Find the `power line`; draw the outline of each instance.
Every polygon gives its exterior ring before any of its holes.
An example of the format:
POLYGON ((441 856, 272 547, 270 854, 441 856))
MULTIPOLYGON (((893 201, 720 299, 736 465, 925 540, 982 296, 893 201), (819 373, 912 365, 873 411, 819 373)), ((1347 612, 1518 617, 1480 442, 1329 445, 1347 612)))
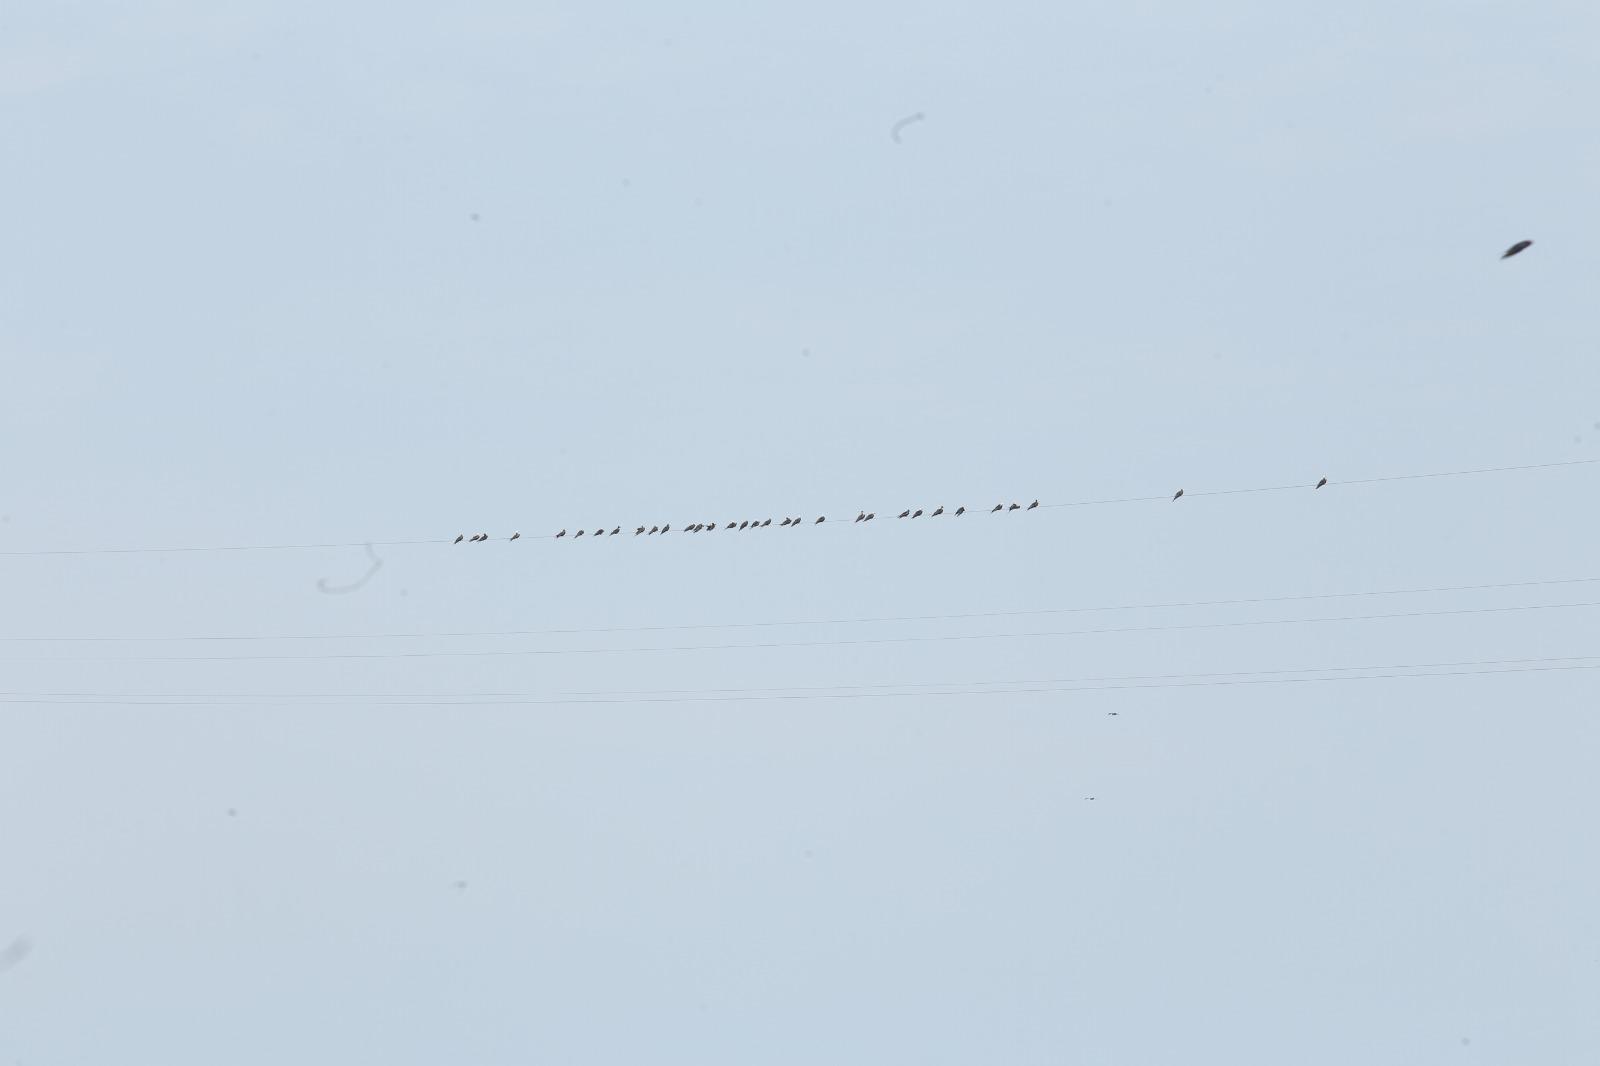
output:
MULTIPOLYGON (((1256 670, 1107 675, 1071 677, 923 682, 881 682, 856 684, 664 689, 583 690, 543 694, 523 692, 313 692, 291 693, 216 692, 150 692, 14 691, 0 692, 0 698, 89 700, 104 701, 145 700, 209 702, 241 701, 242 705, 288 701, 322 700, 394 702, 409 701, 521 701, 554 700, 564 703, 609 702, 612 697, 679 696, 705 698, 735 695, 773 695, 793 693, 864 692, 904 689, 994 689, 1001 694, 1016 686, 1043 686, 1146 681, 1191 681, 1261 677, 1397 671, 1449 670, 1480 667, 1589 663, 1600 659, 1600 655, 1565 656, 1262 669, 1256 670)), ((914 691, 897 694, 917 695, 914 691)))
POLYGON ((1215 630, 1282 625, 1319 624, 1593 608, 1600 605, 1600 601, 1582 602, 1299 618, 1254 620, 991 634, 961 634, 837 639, 833 640, 608 648, 483 650, 193 656, 187 655, 127 656, 24 656, 0 657, 2 662, 182 662, 390 660, 452 658, 485 658, 778 649, 1060 637, 1137 633, 1215 630))
MULTIPOLYGON (((453 545, 456 538, 445 537, 419 539, 153 547, 11 550, 0 551, 0 557, 35 557, 164 554, 225 553, 453 545)), ((1510 465, 1427 472, 1382 475, 1328 481, 1323 491, 1393 482, 1537 471, 1598 464, 1600 457, 1531 464, 1510 465)), ((1040 510, 1172 501, 1171 493, 1039 503, 1040 510)), ((1184 490, 1184 498, 1228 496, 1246 494, 1315 490, 1312 482, 1217 489, 1184 490)), ((855 524, 849 511, 825 515, 824 530, 855 524)), ((558 540, 554 534, 520 534, 514 538, 505 536, 486 537, 490 541, 558 540)), ((613 528, 636 528, 635 523, 606 523, 613 528)), ((892 508, 884 508, 884 519, 893 513, 892 508)), ((814 525, 810 518, 801 524, 814 525)), ((973 517, 981 517, 974 508, 973 517)))
POLYGON ((826 625, 953 621, 1148 610, 1209 608, 1347 599, 1524 589, 1598 583, 1600 576, 1320 593, 1312 593, 1220 599, 914 615, 841 617, 720 623, 696 623, 606 627, 459 631, 308 634, 200 634, 180 636, 0 636, 0 642, 37 643, 147 643, 486 638, 753 629, 826 625))
MULTIPOLYGON (((403 707, 522 706, 565 706, 643 704, 782 702, 836 700, 1018 695, 1205 688, 1370 681, 1600 670, 1600 665, 1564 665, 1527 666, 1409 672, 1346 674, 1336 676, 1275 677, 1167 682, 1057 686, 1004 689, 958 690, 930 690, 914 692, 876 692, 808 693, 706 697, 665 697, 586 699, 527 699, 492 701, 379 701, 371 705, 403 707)), ((193 707, 206 705, 192 701, 108 700, 97 699, 67 700, 0 698, 0 704, 50 706, 193 707)), ((297 706, 353 706, 349 699, 322 703, 302 703, 297 706)), ((254 703, 235 706, 254 706, 266 704, 254 703)))

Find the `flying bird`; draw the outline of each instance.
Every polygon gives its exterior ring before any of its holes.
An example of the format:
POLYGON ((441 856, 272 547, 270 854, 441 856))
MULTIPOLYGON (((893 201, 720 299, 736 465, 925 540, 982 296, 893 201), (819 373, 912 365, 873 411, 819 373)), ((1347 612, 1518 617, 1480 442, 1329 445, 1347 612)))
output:
POLYGON ((953 514, 958 517, 963 515, 966 510, 964 506, 960 506, 953 514))
POLYGON ((902 519, 907 518, 910 514, 910 510, 908 509, 903 511, 902 511, 898 517, 902 519))
POLYGON ((458 534, 457 538, 455 538, 454 544, 458 544, 464 541, 464 534, 458 534))
POLYGON ((935 511, 931 513, 930 517, 935 517, 944 514, 944 509, 941 504, 935 511))
POLYGON ((1040 505, 1039 499, 1035 499, 1026 509, 1028 510, 1037 509, 1040 505))
POLYGON ((1174 495, 1172 498, 1173 501, 1176 501, 1184 495, 1184 490, 1180 488, 1174 495))
POLYGON ((1003 508, 1003 504, 996 504, 990 513, 991 514, 1000 512, 1003 508))
POLYGON ((1326 486, 1328 483, 1328 477, 1322 477, 1314 488, 1319 489, 1326 486))
POLYGON ((520 532, 514 532, 509 539, 510 541, 514 541, 520 538, 520 532))
POLYGON ((1531 246, 1534 241, 1525 239, 1515 243, 1502 254, 1501 258, 1504 259, 1517 255, 1531 246))
POLYGON ((559 539, 567 535, 567 531, 563 528, 557 535, 556 533, 555 539, 559 539))

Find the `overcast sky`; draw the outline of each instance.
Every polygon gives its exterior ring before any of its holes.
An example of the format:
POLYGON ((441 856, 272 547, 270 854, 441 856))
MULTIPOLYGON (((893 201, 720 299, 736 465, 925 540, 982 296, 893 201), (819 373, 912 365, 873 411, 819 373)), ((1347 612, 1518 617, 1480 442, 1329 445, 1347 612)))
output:
POLYGON ((0 25, 0 1063, 537 1063, 1494 1064, 1592 1061, 1600 1034, 1598 465, 1372 483, 1372 478, 1600 458, 1600 9, 1590 2, 801 4, 5 3, 0 25), (310 544, 331 549, 146 554, 102 549, 310 544), (770 518, 771 529, 683 535, 684 524, 770 518))

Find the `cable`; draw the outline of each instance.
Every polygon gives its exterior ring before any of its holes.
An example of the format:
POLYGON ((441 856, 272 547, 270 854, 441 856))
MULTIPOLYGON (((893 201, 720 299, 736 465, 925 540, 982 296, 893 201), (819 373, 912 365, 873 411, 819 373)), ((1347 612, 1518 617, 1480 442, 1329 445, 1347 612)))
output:
POLYGON ((1134 633, 1212 630, 1253 627, 1496 614, 1502 613, 1589 608, 1600 606, 1600 601, 1320 617, 1256 620, 993 634, 964 634, 840 639, 834 640, 609 648, 446 651, 195 656, 181 655, 139 656, 42 656, 0 657, 0 662, 183 662, 380 660, 549 656, 803 648, 1077 636, 1134 633))
POLYGON ((1270 596, 1211 600, 1173 601, 1132 604, 917 615, 849 617, 722 623, 701 623, 640 626, 474 631, 302 634, 149 636, 0 636, 0 642, 33 643, 132 643, 424 639, 491 638, 750 629, 799 626, 949 621, 1147 610, 1208 608, 1378 597, 1488 591, 1600 583, 1600 576, 1505 582, 1270 596))
MULTIPOLYGON (((1162 683, 1121 684, 977 690, 939 690, 916 692, 864 692, 712 697, 664 697, 580 700, 562 699, 479 702, 446 701, 393 703, 385 701, 378 705, 424 707, 497 706, 579 706, 583 705, 779 702, 818 700, 837 700, 1047 694, 1168 689, 1181 689, 1431 678, 1598 670, 1599 665, 1535 666, 1403 673, 1349 674, 1342 676, 1283 677, 1162 683)), ((205 706, 194 702, 18 699, 5 698, 0 704, 58 706, 80 705, 146 707, 160 706, 183 707, 205 706)), ((349 701, 302 704, 299 706, 345 706, 349 701)))
MULTIPOLYGON (((455 538, 405 540, 161 547, 12 550, 0 551, 0 557, 26 558, 33 557, 278 551, 445 545, 455 544, 455 538)), ((1600 457, 1532 464, 1511 465, 1419 473, 1385 475, 1329 481, 1326 488, 1365 486, 1390 482, 1544 470, 1598 464, 1600 457)), ((1171 494, 1153 495, 1071 501, 1039 504, 1041 509, 1097 506, 1171 501, 1171 494)), ((1293 491, 1314 491, 1311 484, 1257 486, 1226 489, 1184 491, 1185 498, 1293 491)), ((840 515, 829 515, 823 528, 832 529, 854 524, 847 511, 840 515)), ((551 534, 517 535, 516 540, 526 541, 563 539, 551 534)), ((486 539, 508 542, 514 538, 497 536, 486 539)), ((886 518, 893 510, 884 508, 886 518)), ((607 523, 615 528, 622 524, 607 523)))
POLYGON ((367 693, 359 692, 262 693, 225 692, 199 693, 143 692, 0 692, 0 698, 124 700, 181 700, 211 702, 246 701, 252 703, 327 699, 332 700, 396 702, 403 701, 472 701, 560 699, 564 702, 583 702, 589 697, 680 696, 703 698, 731 695, 842 692, 901 689, 969 689, 992 688, 1003 692, 1002 686, 1037 686, 1142 681, 1181 681, 1313 674, 1357 673, 1373 671, 1419 671, 1496 666, 1519 666, 1600 661, 1600 655, 1571 656, 1292 668, 1215 672, 1187 672, 1032 679, 923 682, 885 682, 858 684, 676 689, 586 690, 553 693, 545 696, 523 692, 367 693))

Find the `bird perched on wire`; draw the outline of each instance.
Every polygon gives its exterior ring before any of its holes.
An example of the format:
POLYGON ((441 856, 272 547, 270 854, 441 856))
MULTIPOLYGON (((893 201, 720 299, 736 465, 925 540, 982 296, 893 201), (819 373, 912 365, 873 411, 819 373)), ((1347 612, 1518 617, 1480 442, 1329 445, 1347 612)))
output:
POLYGON ((574 539, 583 537, 585 534, 584 530, 580 529, 577 532, 574 539))
POLYGON ((1036 499, 1025 509, 1030 510, 1037 509, 1040 505, 1039 499, 1036 499))
POLYGON ((813 524, 822 524, 826 521, 825 516, 818 516, 813 524))
POLYGON ((465 538, 465 534, 458 534, 453 543, 458 544, 462 542, 465 538))
POLYGON ((1315 487, 1317 489, 1324 487, 1328 484, 1328 477, 1322 477, 1318 482, 1315 487))
POLYGON ((942 515, 944 513, 944 509, 941 504, 937 509, 930 514, 930 517, 934 517, 942 515))
POLYGON ((671 531, 671 527, 669 523, 662 526, 661 531, 663 535, 671 531))
POLYGON ((958 517, 963 515, 966 511, 965 506, 959 506, 955 512, 954 511, 954 516, 958 517))
POLYGON ((1502 254, 1501 258, 1506 259, 1516 255, 1524 251, 1532 245, 1534 241, 1525 239, 1515 243, 1502 254))
POLYGON ((1009 506, 1008 511, 1014 511, 1018 509, 1021 509, 1020 504, 1014 502, 1009 506))
POLYGON ((514 532, 508 540, 513 541, 520 539, 520 532, 514 532))
POLYGON ((559 539, 567 536, 567 529, 563 529, 556 534, 554 539, 559 539))
POLYGON ((902 519, 907 518, 910 514, 910 508, 902 511, 898 517, 902 519))
POLYGON ((786 527, 790 525, 790 518, 785 517, 780 524, 780 527, 786 527))
POLYGON ((1176 501, 1184 495, 1184 491, 1181 487, 1174 495, 1172 498, 1173 501, 1176 501))
POLYGON ((761 523, 762 528, 767 527, 772 524, 772 519, 768 518, 761 523))
POLYGON ((614 527, 610 534, 612 536, 618 535, 621 531, 621 525, 614 527))
POLYGON ((744 530, 751 524, 747 521, 741 521, 738 527, 739 530, 744 530))
POLYGON ((917 517, 922 517, 923 513, 922 509, 917 509, 911 516, 913 519, 917 517))
POLYGON ((866 522, 875 519, 875 512, 868 512, 865 518, 866 522))
POLYGON ((1003 504, 996 504, 990 513, 997 513, 1003 510, 1003 504))
POLYGON ((863 511, 859 512, 857 518, 853 521, 858 522, 863 522, 866 518, 866 513, 863 509, 863 511))
POLYGON ((660 530, 660 526, 652 526, 648 531, 647 535, 652 535, 657 534, 660 530))

